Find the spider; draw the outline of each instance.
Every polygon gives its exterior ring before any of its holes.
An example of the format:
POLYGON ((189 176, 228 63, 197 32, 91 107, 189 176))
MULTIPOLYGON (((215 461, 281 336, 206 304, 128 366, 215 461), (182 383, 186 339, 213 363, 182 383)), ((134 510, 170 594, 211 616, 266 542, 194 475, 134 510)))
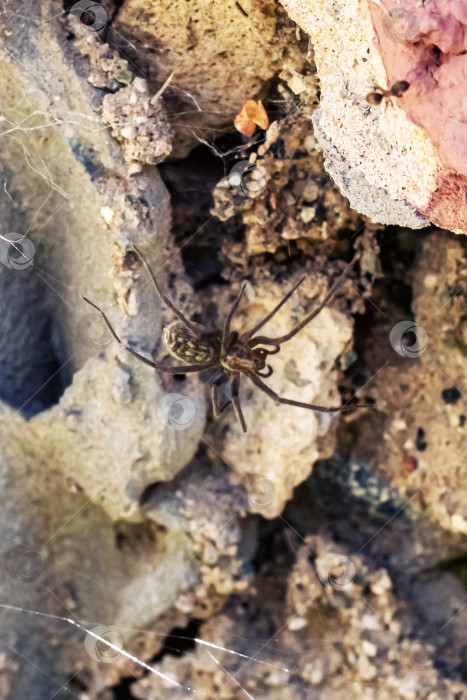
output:
POLYGON ((211 388, 211 395, 214 417, 218 418, 231 403, 245 434, 247 429, 239 399, 240 378, 243 373, 259 388, 278 403, 329 413, 364 407, 372 407, 372 404, 354 404, 349 406, 327 407, 306 403, 282 397, 272 390, 262 379, 270 377, 274 371, 266 361, 267 357, 280 351, 281 345, 292 338, 317 316, 329 302, 350 273, 360 256, 356 254, 332 287, 322 303, 286 334, 275 338, 257 335, 258 331, 276 314, 304 281, 305 277, 301 278, 273 309, 251 330, 241 334, 231 329, 231 323, 245 290, 246 282, 242 287, 228 314, 223 329, 210 330, 187 319, 177 307, 162 293, 155 275, 142 253, 134 245, 133 247, 147 269, 160 299, 179 317, 164 329, 164 340, 170 354, 179 360, 191 363, 172 367, 148 359, 121 341, 103 310, 86 297, 82 298, 99 312, 116 341, 135 357, 161 373, 182 374, 213 368, 221 371, 214 376, 211 388), (218 390, 230 379, 231 385, 231 398, 221 405, 218 390))

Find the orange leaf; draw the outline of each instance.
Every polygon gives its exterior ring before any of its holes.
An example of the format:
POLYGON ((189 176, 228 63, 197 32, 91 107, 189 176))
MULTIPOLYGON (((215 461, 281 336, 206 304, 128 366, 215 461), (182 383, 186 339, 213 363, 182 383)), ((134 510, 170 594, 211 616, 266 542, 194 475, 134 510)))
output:
POLYGON ((269 119, 260 99, 258 102, 252 100, 248 100, 244 105, 240 113, 235 117, 234 124, 235 128, 241 133, 246 136, 252 136, 257 126, 258 126, 262 129, 267 129, 269 126, 269 119))

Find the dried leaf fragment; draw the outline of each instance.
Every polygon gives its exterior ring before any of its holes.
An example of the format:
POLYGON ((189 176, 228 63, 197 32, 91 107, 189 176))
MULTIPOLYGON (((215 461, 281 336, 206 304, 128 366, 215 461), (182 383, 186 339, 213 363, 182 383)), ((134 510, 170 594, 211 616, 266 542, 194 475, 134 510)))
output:
POLYGON ((240 113, 235 117, 234 124, 235 127, 239 132, 248 137, 253 135, 257 126, 265 130, 269 127, 269 120, 265 109, 261 101, 248 100, 244 105, 240 113))

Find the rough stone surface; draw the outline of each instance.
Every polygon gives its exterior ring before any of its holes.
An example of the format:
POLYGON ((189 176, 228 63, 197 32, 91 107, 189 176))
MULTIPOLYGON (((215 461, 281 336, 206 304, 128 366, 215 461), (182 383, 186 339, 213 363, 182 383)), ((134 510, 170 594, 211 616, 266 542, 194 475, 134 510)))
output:
POLYGON ((103 510, 94 504, 86 493, 61 475, 58 460, 52 463, 38 453, 38 436, 25 429, 19 416, 2 408, 2 431, 8 430, 11 438, 2 440, 1 458, 1 595, 2 645, 8 660, 5 665, 10 674, 10 695, 6 692, 3 698, 27 697, 40 699, 58 692, 73 668, 93 667, 102 686, 116 681, 119 675, 114 665, 98 664, 99 652, 93 657, 86 653, 85 640, 96 651, 97 640, 58 617, 70 618, 91 629, 99 624, 116 632, 121 644, 129 651, 151 653, 160 645, 160 638, 146 638, 142 648, 134 629, 143 629, 175 603, 178 591, 189 587, 197 578, 196 563, 186 564, 192 554, 192 548, 187 538, 173 531, 168 533, 149 523, 139 530, 125 523, 115 524, 103 510), (176 575, 177 587, 165 585, 176 575))
MULTIPOLYGON (((320 107, 313 116, 316 137, 323 151, 327 170, 354 208, 368 216, 375 222, 420 228, 430 222, 458 232, 467 231, 465 203, 459 194, 463 189, 463 173, 445 158, 442 138, 436 137, 416 105, 425 103, 425 111, 438 126, 446 124, 446 138, 453 140, 451 125, 459 118, 456 111, 446 115, 443 123, 433 106, 433 96, 425 84, 431 75, 430 58, 433 45, 429 28, 417 19, 419 32, 409 37, 407 28, 398 30, 387 11, 366 0, 354 0, 333 4, 326 1, 311 4, 306 0, 284 0, 284 5, 292 18, 310 35, 321 85, 320 107), (388 88, 401 79, 411 82, 411 88, 401 98, 384 101, 380 106, 370 106, 364 97, 377 85, 388 88)), ((404 7, 406 25, 415 15, 415 9, 404 7)), ((444 100, 447 109, 451 102, 444 100)))
MULTIPOLYGON (((38 449, 82 487, 95 502, 102 504, 113 517, 138 518, 139 498, 148 483, 171 478, 192 456, 204 423, 204 400, 192 381, 173 389, 171 384, 118 348, 98 314, 81 300, 81 294, 104 306, 125 341, 129 340, 144 352, 155 352, 162 318, 157 297, 144 268, 128 248, 130 242, 137 242, 157 269, 172 253, 168 239, 170 215, 167 191, 156 172, 126 181, 114 174, 124 170, 120 156, 102 130, 101 163, 90 165, 97 133, 81 128, 65 118, 68 106, 84 114, 83 119, 100 119, 93 106, 94 90, 78 80, 64 55, 59 74, 47 64, 49 52, 60 52, 60 44, 49 37, 49 43, 37 44, 36 51, 43 51, 44 68, 41 86, 33 81, 42 58, 34 56, 34 72, 22 71, 18 63, 4 52, 3 75, 8 94, 3 106, 14 131, 2 139, 2 152, 5 163, 16 163, 13 175, 4 181, 11 198, 2 202, 8 229, 28 232, 35 250, 34 264, 21 271, 2 264, 0 271, 5 290, 17 295, 18 303, 12 306, 3 294, 6 328, 11 327, 17 340, 16 359, 2 386, 3 397, 30 416, 64 393, 58 405, 30 420, 22 429, 38 437, 38 449), (191 423, 184 432, 172 428, 160 407, 169 393, 185 394, 195 407, 191 423), (35 378, 28 384, 29 356, 45 363, 34 370, 35 378), (50 96, 61 90, 60 107, 52 109, 50 96), (105 349, 110 361, 87 360, 105 349), (21 130, 17 124, 37 121, 34 131, 21 130), (24 336, 28 353, 17 353, 24 336), (29 385, 29 395, 23 399, 20 387, 29 385), (14 209, 21 202, 21 217, 14 209), (47 392, 49 379, 55 382, 47 392), (72 386, 65 388, 74 374, 72 386), (39 342, 40 358, 35 354, 39 342)), ((16 350, 4 335, 5 360, 16 350)), ((29 29, 25 19, 22 30, 29 29)))
POLYGON ((466 274, 460 258, 464 253, 462 246, 455 240, 446 240, 441 232, 435 232, 425 241, 414 280, 414 320, 400 336, 407 342, 407 347, 399 347, 398 366, 383 368, 376 381, 380 408, 391 417, 384 429, 383 440, 376 461, 378 469, 389 476, 393 485, 412 500, 413 507, 422 510, 447 531, 467 535, 467 493, 465 485, 465 472, 462 456, 466 450, 465 421, 465 392, 467 384, 465 356, 466 349, 465 302, 461 291, 466 283, 466 274), (414 347, 414 332, 419 340, 414 347))
MULTIPOLYGON (((436 662, 434 645, 418 638, 423 628, 406 603, 395 591, 386 570, 373 568, 362 554, 354 554, 338 545, 326 534, 310 536, 301 544, 293 531, 288 531, 288 539, 297 547, 295 564, 283 592, 266 573, 256 579, 250 591, 252 595, 233 598, 222 614, 212 618, 194 652, 187 653, 181 660, 166 656, 157 669, 186 686, 194 687, 196 694, 203 698, 219 697, 240 700, 247 693, 270 700, 315 698, 379 700, 445 697, 454 700, 464 691, 464 685, 442 675, 436 662), (286 624, 263 646, 252 643, 252 630, 264 639, 266 619, 274 625, 278 615, 286 624), (238 654, 254 655, 254 663, 230 654, 227 650, 235 648, 238 654), (203 643, 215 643, 225 649, 214 654, 203 643), (252 623, 251 617, 255 612, 258 620, 252 623)), ((465 593, 453 577, 446 575, 443 580, 444 595, 438 599, 439 592, 431 580, 417 581, 412 593, 418 594, 421 604, 435 597, 440 603, 440 617, 465 600, 465 593)), ((163 696, 168 686, 155 676, 149 676, 134 686, 134 695, 142 700, 163 696)), ((462 632, 459 624, 444 634, 452 646, 446 653, 454 658, 462 648, 462 632)), ((185 690, 173 689, 171 697, 182 700, 185 690)))
POLYGON ((115 23, 119 36, 138 46, 138 61, 146 65, 150 84, 159 86, 173 73, 168 90, 176 125, 175 154, 182 154, 199 141, 208 143, 233 123, 234 118, 247 100, 261 95, 267 82, 287 63, 293 65, 299 53, 294 42, 295 28, 279 5, 271 0, 246 0, 242 4, 231 0, 221 3, 213 3, 209 0, 194 0, 188 4, 184 0, 147 2, 143 0, 127 0, 122 6, 115 23))
MULTIPOLYGON (((191 548, 185 537, 157 535, 157 528, 147 528, 147 540, 139 545, 140 533, 130 531, 128 552, 120 553, 114 518, 141 519, 139 501, 146 485, 158 479, 169 479, 191 458, 204 422, 203 401, 190 392, 199 409, 183 438, 157 415, 156 406, 172 388, 161 384, 154 372, 136 363, 113 342, 99 318, 79 297, 82 292, 105 307, 124 338, 130 338, 143 351, 154 351, 160 329, 161 315, 157 298, 138 266, 126 254, 129 238, 144 248, 153 266, 171 252, 168 241, 169 210, 166 190, 156 172, 124 182, 124 160, 100 123, 96 93, 76 76, 63 32, 38 37, 32 9, 18 10, 24 37, 29 31, 34 52, 17 42, 18 18, 7 33, 10 38, 2 47, 3 115, 2 151, 4 196, 1 204, 5 231, 17 231, 31 239, 35 252, 33 264, 13 270, 4 245, 0 270, 2 293, 2 400, 1 424, 2 442, 2 601, 9 605, 118 627, 120 636, 129 645, 128 623, 145 626, 174 603, 179 591, 196 579, 196 567, 182 564, 191 548), (165 580, 180 571, 177 586, 166 587, 165 580), (142 304, 153 312, 150 318, 138 314, 142 304), (95 356, 105 349, 109 360, 95 356)), ((65 622, 2 609, 1 615, 9 676, 4 697, 44 698, 58 692, 73 667, 94 663, 83 645, 83 634, 65 622)), ((114 667, 102 686, 118 681, 114 667)), ((59 14, 50 7, 50 30, 59 14)), ((148 645, 150 655, 160 642, 148 645)))
POLYGON ((170 154, 172 149, 171 143, 172 132, 167 122, 165 111, 161 103, 161 97, 151 96, 148 92, 146 81, 140 78, 135 78, 130 86, 120 89, 116 94, 104 96, 102 107, 102 120, 111 127, 111 132, 122 145, 125 158, 129 163, 131 175, 143 167, 137 163, 148 164, 155 164, 162 160, 170 154))
MULTIPOLYGON (((221 221, 226 221, 241 213, 246 232, 246 247, 242 252, 244 258, 265 253, 282 254, 294 244, 301 252, 314 254, 317 248, 324 251, 340 232, 360 227, 361 219, 339 192, 337 186, 323 173, 323 159, 310 126, 312 116, 318 105, 318 87, 316 74, 310 54, 299 72, 291 67, 280 72, 283 82, 278 89, 278 96, 283 105, 283 117, 272 123, 257 151, 234 165, 226 177, 219 182, 214 191, 214 207, 211 212, 221 221)), ((226 257, 237 258, 239 246, 229 250, 226 244, 225 249, 226 257)))
MULTIPOLYGON (((154 698, 376 699, 461 699, 466 693, 466 620, 465 361, 465 239, 436 229, 424 236, 409 229, 377 227, 353 211, 324 171, 310 122, 318 101, 317 75, 308 42, 279 7, 262 4, 195 5, 201 30, 177 4, 160 21, 164 40, 175 45, 166 65, 137 20, 136 6, 151 19, 158 2, 108 2, 103 25, 92 34, 102 7, 83 17, 82 6, 45 0, 39 3, 4 2, 0 16, 1 86, 0 397, 0 696, 6 700, 154 698), (174 314, 163 305, 130 242, 136 243, 148 258, 165 293, 195 322, 219 329, 243 281, 248 282, 233 327, 250 329, 302 275, 307 279, 264 332, 284 333, 321 299, 357 248, 362 260, 325 311, 270 359, 275 372, 267 384, 286 396, 327 405, 374 397, 377 409, 334 416, 278 405, 245 379, 240 392, 249 430, 244 436, 231 409, 214 422, 207 399, 214 374, 160 375, 119 346, 97 313, 79 297, 83 293, 104 308, 121 339, 142 355, 172 363, 159 338, 174 314), (272 126, 246 141, 227 120, 203 147, 177 161, 194 143, 180 139, 168 162, 154 166, 154 159, 167 153, 171 130, 177 131, 180 85, 176 74, 164 84, 177 51, 184 61, 192 95, 211 100, 219 88, 226 115, 241 91, 240 70, 248 57, 245 86, 260 93, 272 126), (210 30, 230 39, 228 58, 215 52, 210 30), (198 44, 185 56, 187 26, 198 44), (129 130, 122 112, 143 120, 129 130)), ((205 107, 199 123, 221 125, 205 107)))

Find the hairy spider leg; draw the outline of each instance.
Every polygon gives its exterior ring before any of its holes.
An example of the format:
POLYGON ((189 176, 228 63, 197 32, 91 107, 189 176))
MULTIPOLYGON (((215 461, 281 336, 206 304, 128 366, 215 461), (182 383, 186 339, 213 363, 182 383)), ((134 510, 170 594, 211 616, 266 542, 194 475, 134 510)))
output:
POLYGON ((191 323, 176 306, 172 303, 168 297, 163 294, 160 288, 155 275, 152 270, 148 262, 140 250, 132 243, 132 247, 140 258, 147 269, 152 279, 157 293, 159 297, 178 317, 186 326, 192 332, 198 337, 200 336, 200 330, 196 325, 191 323))
POLYGON ((258 370, 256 371, 256 375, 260 376, 261 377, 266 378, 270 377, 273 373, 273 369, 272 368, 268 363, 266 372, 264 373, 258 370))
POLYGON ((297 401, 281 397, 275 392, 256 375, 251 372, 245 373, 257 387, 263 390, 266 394, 279 403, 290 405, 327 413, 353 410, 357 408, 366 408, 373 406, 370 404, 354 404, 350 406, 330 407, 326 407, 297 401))
POLYGON ((256 340, 260 343, 266 344, 269 343, 279 345, 289 340, 293 337, 319 314, 326 306, 333 297, 339 288, 347 278, 359 259, 361 253, 357 253, 352 260, 346 267, 341 275, 331 288, 322 303, 302 320, 299 324, 288 333, 278 338, 258 337, 256 340))
POLYGON ((224 404, 220 405, 219 398, 219 388, 223 385, 228 381, 229 377, 225 374, 215 381, 211 387, 211 397, 213 409, 214 418, 218 418, 231 403, 230 399, 224 402, 224 404))
POLYGON ((211 394, 214 417, 217 419, 230 404, 232 404, 237 418, 241 424, 243 432, 247 433, 247 428, 241 407, 239 397, 240 375, 238 374, 231 377, 231 398, 220 405, 219 398, 219 388, 228 381, 230 375, 225 375, 216 381, 211 388, 211 394))
POLYGON ((100 313, 103 319, 116 341, 135 357, 160 372, 172 374, 183 374, 187 372, 196 372, 210 367, 213 365, 193 365, 170 367, 165 366, 157 362, 148 359, 124 344, 116 333, 104 312, 94 303, 82 295, 83 300, 85 301, 100 313))
POLYGON ((225 321, 222 335, 221 352, 222 357, 226 355, 227 350, 227 346, 230 341, 230 332, 231 322, 234 314, 240 302, 245 290, 246 286, 246 282, 244 282, 236 299, 233 304, 225 321))
MULTIPOLYGON (((279 310, 288 300, 293 294, 296 290, 304 281, 306 278, 304 275, 294 286, 283 298, 276 306, 273 310, 266 315, 253 329, 242 336, 242 341, 247 342, 251 340, 256 340, 253 337, 261 327, 265 325, 279 310)), ((250 344, 250 348, 254 346, 250 344)), ((268 354, 274 354, 273 352, 268 354)))
POLYGON ((240 374, 234 376, 231 382, 231 390, 232 402, 234 409, 237 418, 241 424, 243 432, 245 433, 247 432, 247 428, 246 424, 241 407, 239 398, 240 374))
MULTIPOLYGON (((259 344, 263 344, 273 346, 274 350, 267 350, 268 355, 277 353, 281 350, 279 344, 266 342, 264 338, 258 340, 252 337, 269 319, 273 317, 282 306, 292 295, 295 291, 304 281, 304 276, 284 297, 271 312, 269 312, 255 328, 240 337, 241 348, 246 346, 252 348, 259 344)), ((230 312, 224 328, 223 339, 223 352, 225 353, 230 332, 230 324, 234 313, 237 308, 243 294, 246 285, 244 284, 230 312)), ((268 365, 267 374, 259 376, 268 377, 273 373, 272 368, 268 365)))

